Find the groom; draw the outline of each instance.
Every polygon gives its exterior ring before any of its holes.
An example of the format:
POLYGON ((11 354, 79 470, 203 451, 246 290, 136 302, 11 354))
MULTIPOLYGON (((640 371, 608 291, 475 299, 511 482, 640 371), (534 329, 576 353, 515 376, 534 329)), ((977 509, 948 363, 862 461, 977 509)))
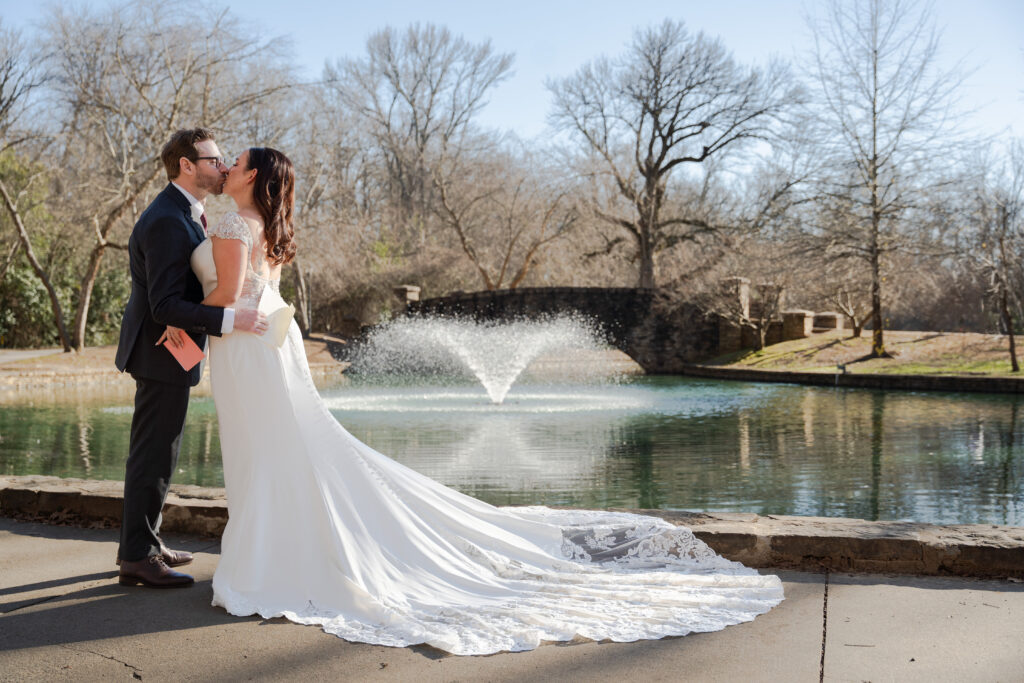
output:
POLYGON ((129 455, 126 465, 123 514, 118 558, 120 584, 156 587, 179 587, 193 584, 193 577, 170 568, 192 562, 191 553, 167 549, 159 537, 161 512, 179 453, 190 389, 201 381, 200 364, 186 372, 166 347, 157 344, 168 325, 184 329, 200 348, 205 348, 207 334, 219 335, 238 330, 262 334, 267 320, 255 310, 239 310, 201 305, 203 290, 189 263, 192 250, 205 239, 207 220, 204 212, 206 196, 220 194, 228 172, 211 130, 196 128, 174 132, 160 154, 170 183, 141 214, 128 240, 132 289, 123 317, 115 363, 120 372, 128 371, 136 382, 135 408, 130 433, 129 455))

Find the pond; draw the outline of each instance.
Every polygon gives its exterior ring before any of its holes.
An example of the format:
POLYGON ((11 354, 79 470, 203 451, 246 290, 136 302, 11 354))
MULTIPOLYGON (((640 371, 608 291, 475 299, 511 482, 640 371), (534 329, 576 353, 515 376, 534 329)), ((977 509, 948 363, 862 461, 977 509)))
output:
MULTIPOLYGON (((1023 399, 1012 395, 914 393, 641 376, 610 384, 516 384, 502 405, 493 405, 478 385, 387 387, 346 383, 320 389, 333 414, 355 437, 436 480, 494 504, 542 504, 600 508, 653 508, 956 523, 1024 524, 1024 439, 1017 422, 1023 399)), ((122 479, 132 410, 130 394, 97 396, 82 392, 58 399, 8 402, 0 408, 0 472, 9 475, 36 474, 103 479, 122 479)), ((215 409, 211 398, 199 396, 192 400, 175 484, 223 485, 215 409)))

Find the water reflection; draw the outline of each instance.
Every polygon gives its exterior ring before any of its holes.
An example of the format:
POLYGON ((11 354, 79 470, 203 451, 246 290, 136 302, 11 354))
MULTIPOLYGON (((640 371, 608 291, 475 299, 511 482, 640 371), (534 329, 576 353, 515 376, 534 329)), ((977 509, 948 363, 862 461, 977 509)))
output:
MULTIPOLYGON (((497 504, 535 503, 592 507, 668 508, 963 523, 1024 524, 1022 467, 1024 446, 1016 435, 1021 398, 1013 396, 894 393, 780 385, 760 385, 664 378, 641 378, 621 386, 525 385, 515 387, 503 406, 495 406, 474 386, 401 388, 343 386, 323 391, 333 413, 360 440, 445 484, 497 504)), ((8 403, 0 410, 0 472, 114 479, 122 478, 131 416, 131 395, 93 398, 74 396, 67 401, 8 403)), ((198 396, 191 404, 176 482, 221 487, 220 450, 213 402, 198 396)))

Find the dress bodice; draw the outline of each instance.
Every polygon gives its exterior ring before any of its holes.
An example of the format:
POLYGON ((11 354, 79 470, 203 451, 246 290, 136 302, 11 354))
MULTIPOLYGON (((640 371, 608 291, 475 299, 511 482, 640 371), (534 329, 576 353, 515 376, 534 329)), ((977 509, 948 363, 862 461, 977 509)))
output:
POLYGON ((266 256, 261 243, 255 237, 247 222, 237 212, 227 212, 208 232, 209 237, 197 246, 191 257, 191 266, 202 284, 204 296, 208 296, 217 286, 218 279, 212 252, 212 242, 210 237, 240 240, 246 245, 248 256, 242 290, 236 305, 239 309, 250 309, 258 307, 264 288, 269 286, 274 292, 279 293, 279 279, 272 279, 259 274, 268 270, 266 256))

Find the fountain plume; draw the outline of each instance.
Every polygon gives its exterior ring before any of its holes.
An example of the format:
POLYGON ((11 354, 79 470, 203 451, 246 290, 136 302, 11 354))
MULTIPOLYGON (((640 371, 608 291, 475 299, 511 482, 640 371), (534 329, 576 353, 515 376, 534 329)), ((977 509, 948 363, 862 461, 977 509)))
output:
POLYGON ((564 314, 532 320, 487 321, 442 317, 413 317, 396 319, 373 330, 351 355, 352 367, 349 372, 358 376, 384 378, 391 382, 404 377, 419 379, 429 375, 441 379, 476 377, 494 404, 502 403, 512 386, 531 362, 542 355, 580 349, 604 348, 606 344, 595 323, 581 316, 564 314))

